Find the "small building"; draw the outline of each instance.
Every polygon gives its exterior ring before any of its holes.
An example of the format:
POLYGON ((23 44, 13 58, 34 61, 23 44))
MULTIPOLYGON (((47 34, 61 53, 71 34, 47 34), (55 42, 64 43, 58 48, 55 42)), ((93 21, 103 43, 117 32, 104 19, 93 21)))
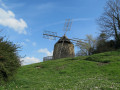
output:
POLYGON ((63 37, 59 39, 57 43, 54 45, 53 58, 54 59, 65 58, 70 57, 74 57, 75 55, 74 50, 74 46, 72 42, 64 35, 63 37))

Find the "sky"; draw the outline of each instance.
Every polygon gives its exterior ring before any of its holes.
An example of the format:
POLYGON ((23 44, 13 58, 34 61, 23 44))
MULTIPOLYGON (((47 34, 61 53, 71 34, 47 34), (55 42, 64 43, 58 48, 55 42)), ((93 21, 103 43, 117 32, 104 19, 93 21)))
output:
MULTIPOLYGON (((0 0, 0 28, 2 31, 0 34, 0 36, 6 36, 7 39, 20 46, 21 46, 19 53, 21 57, 22 65, 26 65, 34 63, 42 62, 44 57, 48 56, 52 56, 53 52, 54 45, 57 41, 59 39, 53 40, 51 40, 43 38, 43 33, 45 30, 53 32, 57 32, 58 37, 59 36, 63 36, 64 34, 63 27, 64 29, 64 24, 66 19, 72 19, 72 23, 71 30, 67 32, 66 36, 69 38, 74 38, 85 39, 86 35, 91 35, 96 38, 99 33, 99 28, 96 22, 96 20, 100 17, 104 10, 104 6, 105 6, 107 0, 0 0)), ((75 54, 78 50, 77 46, 75 47, 75 54)))

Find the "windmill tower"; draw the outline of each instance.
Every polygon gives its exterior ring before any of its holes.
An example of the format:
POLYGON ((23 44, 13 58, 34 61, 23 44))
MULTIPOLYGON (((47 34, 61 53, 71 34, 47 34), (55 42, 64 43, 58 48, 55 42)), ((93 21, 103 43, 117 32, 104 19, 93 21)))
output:
POLYGON ((61 37, 62 38, 58 40, 58 41, 54 46, 53 59, 56 59, 70 57, 74 57, 75 56, 74 51, 74 46, 72 42, 64 35, 65 36, 61 37))
POLYGON ((55 32, 46 31, 43 33, 43 37, 49 39, 56 40, 56 38, 60 38, 56 43, 54 46, 53 57, 54 61, 56 59, 62 58, 73 57, 75 56, 74 49, 74 44, 71 42, 81 42, 80 38, 79 40, 73 39, 68 39, 66 35, 67 32, 70 31, 72 23, 73 22, 69 19, 66 19, 65 25, 64 26, 64 30, 65 32, 63 36, 61 37, 56 35, 58 34, 55 32))

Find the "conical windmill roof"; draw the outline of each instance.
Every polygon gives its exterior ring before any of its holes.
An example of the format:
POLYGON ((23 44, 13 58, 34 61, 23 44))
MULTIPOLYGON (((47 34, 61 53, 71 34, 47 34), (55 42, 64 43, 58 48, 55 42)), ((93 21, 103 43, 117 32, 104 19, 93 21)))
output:
POLYGON ((71 43, 72 45, 72 43, 65 35, 59 39, 57 43, 64 43, 62 42, 67 43, 71 43))

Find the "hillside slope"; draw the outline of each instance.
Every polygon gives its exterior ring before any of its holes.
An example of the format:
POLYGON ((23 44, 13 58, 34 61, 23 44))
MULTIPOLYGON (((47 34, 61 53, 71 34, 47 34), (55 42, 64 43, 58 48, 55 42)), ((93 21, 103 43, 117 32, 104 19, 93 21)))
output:
POLYGON ((73 58, 68 58, 50 61, 43 62, 35 64, 24 66, 22 66, 19 70, 15 79, 4 86, 2 86, 1 85, 0 90, 8 89, 6 90, 66 90, 90 90, 120 90, 120 49, 119 51, 107 52, 105 53, 95 54, 91 56, 85 56, 73 58))

